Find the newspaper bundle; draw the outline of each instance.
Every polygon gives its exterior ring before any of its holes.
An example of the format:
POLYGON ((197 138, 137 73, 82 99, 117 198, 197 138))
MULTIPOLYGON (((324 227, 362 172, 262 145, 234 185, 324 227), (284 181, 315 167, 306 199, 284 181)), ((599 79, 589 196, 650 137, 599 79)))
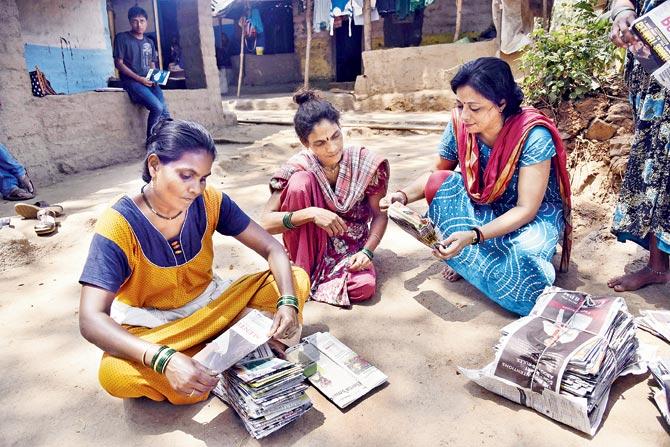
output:
POLYGON ((227 330, 192 357, 213 371, 220 373, 226 370, 242 359, 257 348, 267 342, 269 338, 268 334, 272 326, 272 320, 256 310, 252 310, 227 330))
POLYGON ((642 310, 640 312, 641 316, 636 318, 635 320, 639 328, 651 333, 669 343, 670 343, 670 311, 652 310, 642 310))
POLYGON ((302 343, 286 351, 286 359, 301 363, 304 367, 310 383, 320 390, 323 394, 340 408, 344 408, 388 380, 388 377, 329 333, 319 332, 304 338, 302 343), (316 368, 309 372, 311 364, 316 364, 316 368))
POLYGON ((651 73, 656 80, 666 88, 670 88, 670 2, 663 2, 658 6, 634 21, 631 26, 632 31, 636 34, 640 41, 633 44, 629 47, 629 50, 647 72, 651 73))
POLYGON ((652 397, 659 409, 666 423, 670 426, 670 359, 662 359, 660 360, 656 360, 649 363, 649 368, 658 387, 652 387, 652 397))
POLYGON ((479 371, 459 368, 464 375, 490 391, 533 409, 549 417, 593 436, 599 427, 606 406, 611 385, 618 376, 630 373, 643 374, 647 369, 638 364, 638 341, 635 335, 635 322, 621 297, 597 297, 581 292, 564 290, 556 287, 547 287, 537 301, 530 314, 504 327, 496 351, 495 360, 479 371))
POLYGON ((304 383, 303 367, 275 357, 266 343, 223 373, 223 377, 213 392, 225 402, 232 406, 242 420, 247 431, 256 439, 260 439, 296 420, 312 407, 311 401, 304 391, 309 387, 304 383))
POLYGON ((433 248, 440 243, 441 239, 433 224, 427 217, 423 217, 415 211, 399 202, 393 202, 388 209, 388 217, 405 231, 428 247, 433 248))

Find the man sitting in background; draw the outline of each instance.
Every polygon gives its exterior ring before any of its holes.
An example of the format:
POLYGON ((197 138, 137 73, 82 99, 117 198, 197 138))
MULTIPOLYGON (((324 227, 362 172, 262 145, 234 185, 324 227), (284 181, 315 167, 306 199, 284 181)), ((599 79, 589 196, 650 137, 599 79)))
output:
POLYGON ((170 118, 161 88, 155 83, 145 78, 150 68, 154 68, 157 55, 153 42, 144 35, 147 27, 147 13, 142 7, 134 6, 129 9, 128 14, 131 30, 119 33, 115 37, 113 54, 115 65, 119 72, 123 87, 132 101, 145 107, 150 111, 147 122, 147 138, 151 133, 153 126, 162 118, 170 118))

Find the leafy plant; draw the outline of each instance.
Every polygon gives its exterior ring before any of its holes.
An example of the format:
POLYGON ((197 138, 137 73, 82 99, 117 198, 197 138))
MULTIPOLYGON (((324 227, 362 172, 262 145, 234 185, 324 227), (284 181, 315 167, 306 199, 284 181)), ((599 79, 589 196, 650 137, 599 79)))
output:
POLYGON ((547 106, 556 107, 564 100, 573 100, 581 98, 592 92, 600 89, 603 82, 612 72, 615 61, 621 60, 622 55, 608 39, 611 25, 607 19, 599 17, 594 8, 595 0, 581 0, 573 3, 574 17, 551 32, 539 27, 532 33, 533 43, 525 52, 521 59, 521 65, 525 75, 522 85, 527 99, 533 104, 542 103, 547 106))

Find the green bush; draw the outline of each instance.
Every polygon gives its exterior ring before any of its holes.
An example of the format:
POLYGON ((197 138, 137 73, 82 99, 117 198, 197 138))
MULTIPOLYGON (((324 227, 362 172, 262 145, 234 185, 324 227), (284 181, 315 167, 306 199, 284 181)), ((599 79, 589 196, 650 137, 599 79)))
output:
POLYGON ((609 40, 610 22, 605 18, 600 18, 594 10, 595 0, 575 1, 574 17, 569 22, 549 32, 542 28, 537 29, 532 33, 533 45, 527 49, 521 59, 521 65, 525 75, 522 86, 529 103, 556 107, 564 100, 573 100, 581 98, 601 88, 602 83, 613 71, 614 62, 621 59, 622 55, 609 40))

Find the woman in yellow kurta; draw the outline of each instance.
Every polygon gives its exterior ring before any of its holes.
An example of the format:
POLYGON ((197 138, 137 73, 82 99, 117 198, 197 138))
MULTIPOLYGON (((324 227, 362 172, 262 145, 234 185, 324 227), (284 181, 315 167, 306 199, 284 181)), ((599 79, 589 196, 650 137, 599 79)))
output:
POLYGON ((272 339, 286 341, 299 337, 299 319, 310 289, 308 276, 300 269, 292 268, 281 244, 254 222, 227 195, 205 185, 216 153, 213 139, 202 126, 191 122, 170 120, 159 123, 148 139, 143 178, 147 183, 138 194, 122 197, 99 218, 81 279, 80 329, 84 337, 105 351, 98 376, 102 385, 111 395, 124 398, 147 397, 154 400, 168 400, 175 404, 186 404, 204 400, 219 381, 206 367, 191 358, 209 340, 220 334, 248 307, 275 314, 271 331, 272 339), (247 275, 233 283, 216 277, 212 271, 213 253, 212 235, 215 231, 233 237, 268 260, 270 271, 247 275))

